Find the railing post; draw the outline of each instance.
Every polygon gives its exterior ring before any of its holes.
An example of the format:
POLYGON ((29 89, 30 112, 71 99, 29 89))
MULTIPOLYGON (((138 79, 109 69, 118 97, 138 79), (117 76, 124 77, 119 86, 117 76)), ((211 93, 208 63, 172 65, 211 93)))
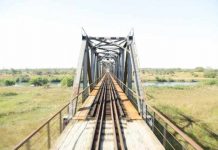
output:
POLYGON ((146 117, 146 123, 148 123, 147 119, 148 113, 148 109, 147 111, 148 108, 146 103, 146 114, 145 119, 146 117))
POLYGON ((48 144, 48 148, 49 150, 51 146, 51 142, 50 131, 50 122, 48 122, 47 125, 47 138, 48 142, 47 140, 48 144))
POLYGON ((67 108, 67 113, 68 115, 70 111, 69 107, 70 103, 67 108))
POLYGON ((152 122, 153 120, 152 125, 152 130, 154 133, 155 120, 155 112, 153 112, 153 118, 152 122))
POLYGON ((78 98, 78 95, 75 101, 74 114, 72 115, 75 115, 77 111, 77 105, 79 96, 78 98))
POLYGON ((127 88, 127 94, 126 92, 128 99, 129 97, 129 88, 127 88))
POLYGON ((27 150, 28 150, 32 149, 30 147, 30 140, 27 140, 26 147, 27 150))
POLYGON ((140 97, 138 95, 137 98, 139 99, 140 105, 140 115, 143 116, 143 115, 142 102, 140 97))
POLYGON ((62 118, 62 112, 60 110, 59 117, 60 129, 60 135, 62 132, 63 127, 62 118))
POLYGON ((163 140, 163 145, 166 149, 166 137, 167 139, 166 134, 166 130, 167 126, 166 122, 164 126, 163 137, 164 135, 163 140))

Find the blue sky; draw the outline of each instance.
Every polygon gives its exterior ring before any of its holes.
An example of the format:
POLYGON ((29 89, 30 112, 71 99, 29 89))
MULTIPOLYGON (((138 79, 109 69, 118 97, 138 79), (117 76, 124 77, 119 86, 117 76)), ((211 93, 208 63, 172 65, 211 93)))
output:
POLYGON ((90 1, 80 0, 0 0, 0 68, 21 68, 76 67, 81 43, 81 27, 84 27, 87 33, 92 36, 126 36, 131 28, 134 28, 138 54, 141 67, 159 67, 169 68, 174 67, 187 68, 191 68, 199 66, 218 68, 218 1, 214 0, 184 0, 180 1, 176 0, 141 0, 137 2, 130 0, 94 0, 90 1))

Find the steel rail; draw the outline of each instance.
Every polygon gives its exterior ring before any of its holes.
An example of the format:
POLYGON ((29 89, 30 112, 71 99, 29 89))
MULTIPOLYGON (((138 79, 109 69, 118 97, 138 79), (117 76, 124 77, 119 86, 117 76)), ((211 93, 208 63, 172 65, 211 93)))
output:
POLYGON ((93 133, 92 141, 91 150, 98 150, 100 145, 100 140, 102 127, 104 114, 105 105, 105 101, 106 97, 107 87, 105 81, 106 80, 105 78, 102 84, 104 84, 101 96, 100 95, 100 100, 99 107, 95 109, 98 109, 96 118, 96 122, 94 130, 94 135, 93 133))
POLYGON ((117 120, 115 118, 113 102, 114 99, 111 97, 113 97, 112 94, 113 96, 111 89, 112 91, 112 89, 111 85, 109 91, 110 89, 110 99, 111 113, 113 125, 113 129, 114 143, 115 149, 118 150, 118 138, 116 132, 117 127, 116 124, 115 120, 117 120))
POLYGON ((119 111, 120 114, 119 115, 123 117, 125 116, 125 115, 122 105, 121 107, 120 97, 118 95, 113 83, 111 84, 113 84, 113 88, 114 98, 117 104, 119 111))
POLYGON ((119 115, 123 113, 118 113, 123 111, 117 108, 119 107, 117 101, 119 100, 116 98, 116 92, 110 76, 108 75, 106 75, 103 82, 103 90, 100 90, 99 93, 99 101, 98 106, 95 106, 96 111, 96 122, 93 135, 92 140, 91 150, 96 150, 100 149, 101 142, 102 138, 101 137, 102 135, 103 125, 107 119, 106 116, 109 114, 112 120, 113 128, 114 144, 114 148, 117 150, 125 150, 124 139, 122 132, 121 125, 121 121, 119 115), (107 101, 109 98, 109 102, 107 101), (110 110, 108 109, 110 106, 110 110))
MULTIPOLYGON (((121 125, 118 112, 117 105, 116 106, 117 102, 116 104, 117 99, 114 98, 114 88, 112 83, 112 93, 111 91, 112 98, 113 112, 115 115, 115 119, 114 117, 115 124, 114 124, 116 127, 118 134, 119 145, 118 149, 125 150, 124 139, 122 134, 121 125)), ((114 134, 116 134, 115 132, 114 134)))
POLYGON ((104 83, 102 84, 101 85, 99 89, 99 92, 98 92, 93 104, 91 105, 91 109, 89 113, 89 116, 94 117, 96 113, 97 109, 96 109, 98 105, 100 102, 100 101, 102 98, 101 99, 103 92, 101 91, 103 91, 105 87, 104 83))

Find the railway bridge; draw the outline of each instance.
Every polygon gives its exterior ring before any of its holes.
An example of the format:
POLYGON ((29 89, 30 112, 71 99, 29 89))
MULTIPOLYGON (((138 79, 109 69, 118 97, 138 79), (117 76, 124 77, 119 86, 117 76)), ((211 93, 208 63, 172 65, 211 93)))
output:
POLYGON ((88 36, 83 29, 82 38, 82 44, 75 78, 73 86, 73 97, 68 104, 67 104, 15 147, 15 149, 25 149, 29 150, 34 149, 70 150, 73 149, 80 150, 113 149, 122 150, 127 149, 131 150, 140 149, 152 150, 173 149, 179 150, 188 149, 194 149, 201 150, 202 148, 197 143, 159 112, 147 103, 146 99, 140 79, 136 48, 133 30, 125 37, 96 37, 88 36))

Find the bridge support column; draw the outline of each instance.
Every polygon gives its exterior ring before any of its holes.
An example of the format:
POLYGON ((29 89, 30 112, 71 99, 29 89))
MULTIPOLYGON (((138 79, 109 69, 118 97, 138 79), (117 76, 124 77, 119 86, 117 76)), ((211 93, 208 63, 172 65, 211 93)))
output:
POLYGON ((133 69, 134 79, 135 86, 137 95, 140 95, 137 97, 137 101, 138 109, 139 112, 142 116, 142 100, 144 100, 144 92, 142 87, 140 78, 139 77, 139 71, 138 62, 137 58, 135 45, 133 35, 129 35, 131 36, 128 36, 128 41, 129 49, 131 57, 131 61, 133 69))

